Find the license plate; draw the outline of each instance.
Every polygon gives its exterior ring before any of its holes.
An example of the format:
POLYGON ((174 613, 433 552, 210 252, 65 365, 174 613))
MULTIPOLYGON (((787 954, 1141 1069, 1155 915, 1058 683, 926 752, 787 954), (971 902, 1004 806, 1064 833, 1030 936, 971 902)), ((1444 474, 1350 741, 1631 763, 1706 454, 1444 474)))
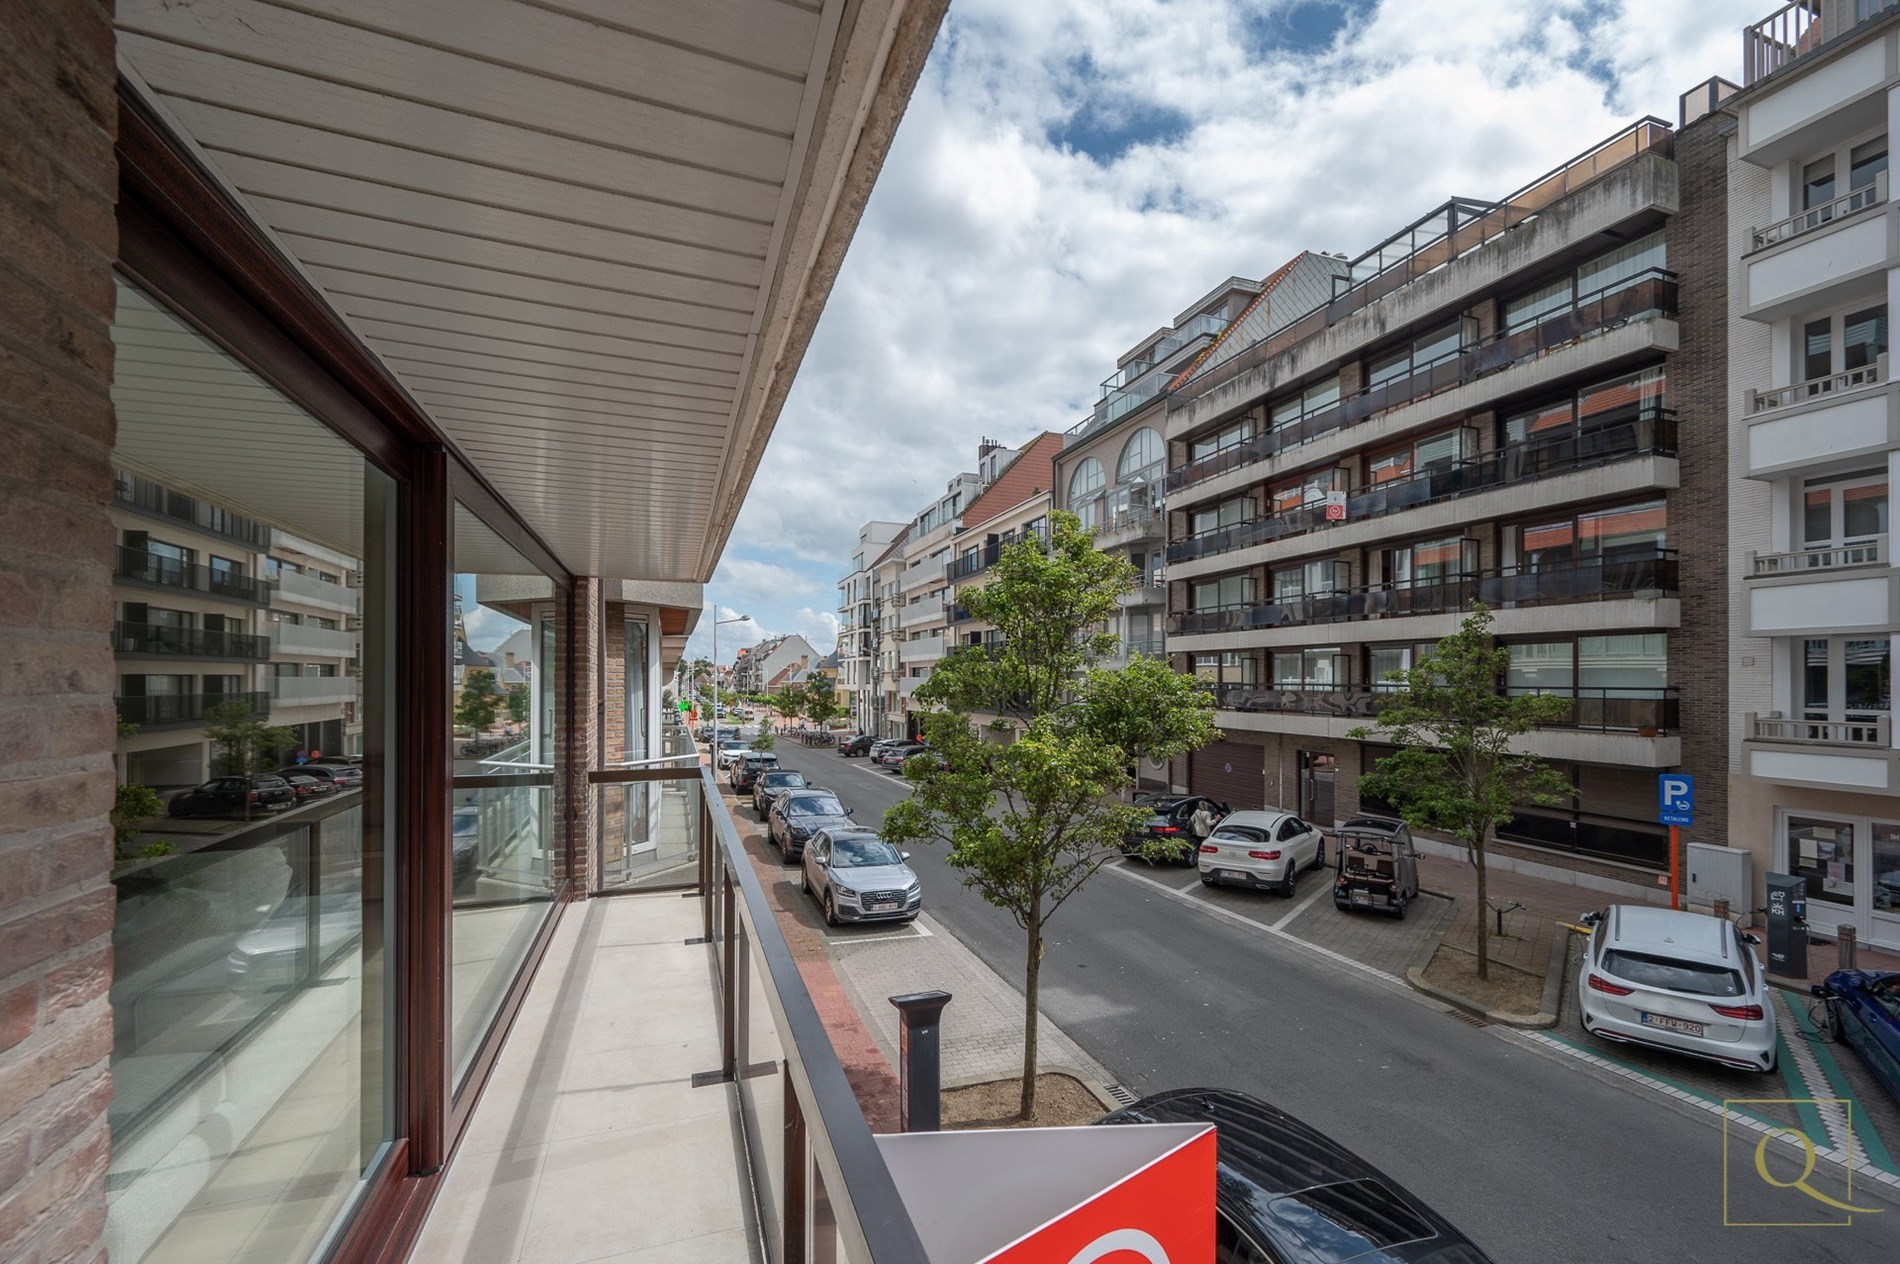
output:
POLYGON ((1640 1022, 1643 1024, 1697 1037, 1703 1036, 1706 1030, 1703 1024, 1647 1012, 1640 1012, 1640 1022))
POLYGON ((1373 904, 1373 899, 1369 893, 1358 891, 1354 891, 1351 897, 1351 903, 1355 905, 1370 906, 1373 904))
POLYGON ((897 902, 885 901, 887 902, 874 902, 867 905, 867 910, 873 912, 892 911, 898 908, 897 902))

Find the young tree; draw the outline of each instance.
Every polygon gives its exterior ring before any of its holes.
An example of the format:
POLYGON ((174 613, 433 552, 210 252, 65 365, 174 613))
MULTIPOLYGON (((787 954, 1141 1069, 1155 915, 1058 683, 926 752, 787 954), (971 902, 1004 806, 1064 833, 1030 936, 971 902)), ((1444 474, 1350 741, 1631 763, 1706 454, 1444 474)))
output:
POLYGON ((769 705, 778 715, 782 721, 789 721, 803 714, 807 696, 804 692, 787 685, 765 698, 765 705, 769 705))
POLYGON ((256 714, 248 702, 234 700, 205 707, 205 735, 214 745, 214 770, 222 774, 247 774, 257 772, 265 759, 295 749, 297 738, 292 730, 283 726, 272 726, 256 714))
POLYGON ((1517 805, 1552 805, 1576 793, 1553 767, 1534 757, 1511 752, 1512 741, 1544 724, 1565 719, 1571 704, 1567 697, 1540 694, 1507 696, 1500 689, 1510 662, 1509 650, 1496 645, 1490 633, 1491 613, 1476 601, 1460 627, 1410 668, 1390 676, 1400 685, 1373 723, 1350 731, 1360 741, 1379 735, 1401 748, 1359 779, 1360 790, 1393 804, 1411 827, 1447 832, 1464 843, 1477 880, 1478 977, 1488 978, 1486 847, 1495 827, 1508 821, 1517 805))
POLYGON ((494 723, 502 700, 502 695, 492 670, 484 668, 470 668, 465 673, 462 691, 454 712, 454 719, 457 724, 479 730, 485 729, 494 723))
POLYGON ((510 721, 515 724, 526 724, 530 721, 531 699, 528 688, 518 686, 507 693, 505 701, 506 712, 510 721))
MULTIPOLYGON (((1206 690, 1162 666, 1089 670, 1114 650, 1115 637, 1096 630, 1115 613, 1117 596, 1132 586, 1135 571, 1125 559, 1099 552, 1075 515, 1058 512, 1050 545, 1033 538, 1004 548, 984 589, 959 594, 965 608, 1004 634, 1001 648, 965 647, 942 660, 916 697, 937 707, 922 724, 942 767, 915 762, 905 770, 916 792, 884 815, 883 832, 893 844, 942 842, 966 885, 1012 916, 1025 933, 1025 1040, 1019 1117, 1028 1121, 1035 1113, 1040 964, 1047 921, 1101 867, 1116 856, 1146 812, 1117 802, 1138 756, 1168 758, 1213 740, 1212 701, 1206 690), (982 729, 1000 726, 1016 734, 1007 746, 986 739, 982 729)), ((1151 842, 1143 845, 1158 858, 1181 845, 1151 842)))
POLYGON ((823 728, 833 719, 845 715, 845 708, 837 701, 833 679, 823 674, 814 672, 809 676, 804 690, 803 713, 818 727, 823 728))

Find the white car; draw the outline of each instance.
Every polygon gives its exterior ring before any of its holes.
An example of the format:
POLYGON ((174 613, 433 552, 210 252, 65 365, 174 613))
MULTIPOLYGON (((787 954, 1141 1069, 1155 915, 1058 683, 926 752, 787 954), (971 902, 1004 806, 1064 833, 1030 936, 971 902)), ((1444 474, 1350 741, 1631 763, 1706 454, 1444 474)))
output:
POLYGON ((1766 1072, 1776 1069, 1778 1041, 1776 1015, 1765 976, 1752 950, 1752 940, 1727 921, 1702 914, 1637 905, 1612 905, 1603 913, 1585 917, 1595 927, 1580 968, 1577 991, 1583 1025, 1588 1032, 1611 1041, 1640 1044, 1711 1060, 1738 1069, 1766 1072))
POLYGON ((1201 882, 1209 886, 1226 883, 1276 889, 1290 897, 1297 891, 1299 875, 1303 870, 1322 868, 1325 863, 1325 838, 1323 832, 1292 814, 1276 810, 1244 810, 1230 813, 1220 820, 1208 838, 1199 846, 1198 865, 1201 882))
POLYGON ((751 753, 750 747, 733 739, 724 739, 714 759, 718 770, 728 770, 751 753))

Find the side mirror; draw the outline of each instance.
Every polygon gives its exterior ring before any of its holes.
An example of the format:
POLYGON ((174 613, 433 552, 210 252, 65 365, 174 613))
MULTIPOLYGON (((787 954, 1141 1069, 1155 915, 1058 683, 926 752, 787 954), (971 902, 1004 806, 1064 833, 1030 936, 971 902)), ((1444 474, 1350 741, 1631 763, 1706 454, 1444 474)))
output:
POLYGON ((846 816, 854 816, 855 812, 855 808, 847 807, 843 810, 846 816))
POLYGON ((907 851, 903 852, 900 852, 900 859, 907 861, 911 858, 911 853, 907 851))
POLYGON ((1578 919, 1579 924, 1595 927, 1601 921, 1602 915, 1600 911, 1592 911, 1582 914, 1578 919))
POLYGON ((1818 998, 1826 998, 1830 996, 1830 992, 1824 984, 1814 984, 1809 987, 1810 994, 1818 998))
POLYGON ((1758 946, 1761 942, 1759 938, 1751 933, 1743 933, 1741 937, 1746 944, 1758 946))

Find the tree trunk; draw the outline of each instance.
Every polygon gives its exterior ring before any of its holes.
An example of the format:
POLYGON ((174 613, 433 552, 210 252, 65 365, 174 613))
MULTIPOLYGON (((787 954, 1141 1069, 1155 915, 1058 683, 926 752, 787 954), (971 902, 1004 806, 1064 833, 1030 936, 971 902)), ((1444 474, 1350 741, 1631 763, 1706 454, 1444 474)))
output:
POLYGON ((1027 954, 1025 978, 1025 998, 1024 1051, 1019 1120, 1026 1122, 1033 1118, 1036 1104, 1038 1024, 1039 1012, 1039 971, 1042 946, 1039 917, 1032 917, 1027 933, 1027 954))
POLYGON ((1488 948, 1490 907, 1488 902, 1485 845, 1488 828, 1481 828, 1477 834, 1473 854, 1476 877, 1477 909, 1477 975, 1482 980, 1488 979, 1488 948))

